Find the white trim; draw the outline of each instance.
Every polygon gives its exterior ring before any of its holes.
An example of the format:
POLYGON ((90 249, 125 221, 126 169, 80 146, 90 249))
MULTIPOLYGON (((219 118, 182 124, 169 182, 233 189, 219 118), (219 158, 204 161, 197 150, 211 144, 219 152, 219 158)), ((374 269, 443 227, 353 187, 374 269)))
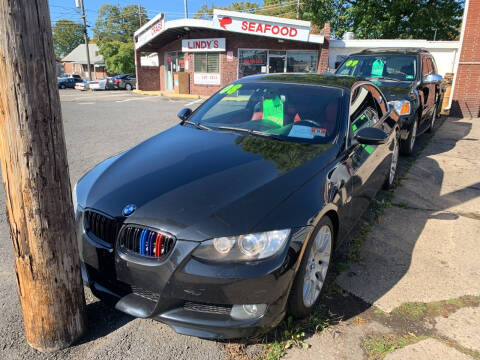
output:
POLYGON ((238 17, 246 19, 256 20, 270 22, 274 22, 278 23, 298 26, 303 27, 311 27, 311 22, 309 21, 298 20, 294 19, 284 18, 254 14, 232 11, 225 10, 219 9, 214 9, 213 14, 215 16, 223 16, 238 17))
POLYGON ((452 83, 452 87, 451 89, 449 102, 448 106, 443 110, 450 110, 455 92, 456 82, 458 70, 463 43, 466 25, 469 6, 469 0, 466 0, 465 3, 464 8, 464 12, 462 22, 461 34, 460 36, 458 52, 457 52, 454 64, 454 75, 452 83))
POLYGON ((370 48, 424 48, 447 49, 455 49, 460 47, 460 41, 439 41, 417 40, 391 39, 355 39, 353 40, 330 40, 329 45, 330 48, 370 48))

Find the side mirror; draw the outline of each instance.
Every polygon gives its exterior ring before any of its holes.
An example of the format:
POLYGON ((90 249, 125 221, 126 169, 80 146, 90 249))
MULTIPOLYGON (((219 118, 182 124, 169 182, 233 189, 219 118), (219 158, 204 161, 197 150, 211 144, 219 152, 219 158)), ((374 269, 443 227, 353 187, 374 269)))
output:
POLYGON ((424 84, 441 83, 443 79, 443 78, 441 75, 435 74, 431 74, 424 77, 423 81, 424 84))
POLYGON ((368 127, 364 128, 358 130, 354 138, 358 143, 368 145, 378 145, 386 143, 389 135, 382 130, 377 128, 368 127))
POLYGON ((189 108, 184 108, 180 110, 177 115, 181 120, 182 123, 186 121, 190 116, 192 114, 192 110, 189 108))

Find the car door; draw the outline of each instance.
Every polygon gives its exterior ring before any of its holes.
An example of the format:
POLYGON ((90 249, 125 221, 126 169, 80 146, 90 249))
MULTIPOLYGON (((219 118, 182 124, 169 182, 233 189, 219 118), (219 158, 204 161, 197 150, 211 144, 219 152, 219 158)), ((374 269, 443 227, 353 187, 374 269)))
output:
POLYGON ((433 65, 431 59, 426 55, 422 54, 421 58, 422 60, 422 74, 421 81, 419 87, 419 92, 421 103, 422 109, 419 127, 419 132, 423 132, 428 125, 431 115, 433 111, 433 107, 435 103, 436 93, 436 84, 431 83, 429 84, 425 83, 425 77, 434 73, 433 65))
POLYGON ((384 121, 387 116, 385 100, 378 89, 368 83, 360 86, 353 90, 350 105, 350 126, 351 140, 354 145, 350 147, 351 164, 353 177, 352 180, 352 199, 351 214, 353 219, 358 219, 367 208, 377 192, 385 180, 386 173, 385 160, 389 152, 387 144, 379 145, 371 145, 355 144, 354 136, 360 129, 368 127, 374 127, 383 128, 384 121))

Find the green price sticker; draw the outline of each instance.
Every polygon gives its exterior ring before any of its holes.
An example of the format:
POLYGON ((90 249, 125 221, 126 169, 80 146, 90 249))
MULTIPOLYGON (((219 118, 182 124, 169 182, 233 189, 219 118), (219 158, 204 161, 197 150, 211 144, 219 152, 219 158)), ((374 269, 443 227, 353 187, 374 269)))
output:
POLYGON ((348 67, 352 66, 353 61, 352 60, 348 60, 346 63, 347 68, 348 67))
POLYGON ((237 84, 233 86, 227 90, 227 94, 232 94, 242 87, 242 84, 237 84))
POLYGON ((374 76, 382 76, 383 74, 384 66, 384 62, 380 59, 378 59, 374 61, 372 65, 371 75, 374 76))
POLYGON ((222 90, 218 93, 223 94, 225 93, 235 85, 231 84, 222 89, 222 90))
POLYGON ((353 60, 351 66, 356 66, 358 64, 358 60, 353 60))

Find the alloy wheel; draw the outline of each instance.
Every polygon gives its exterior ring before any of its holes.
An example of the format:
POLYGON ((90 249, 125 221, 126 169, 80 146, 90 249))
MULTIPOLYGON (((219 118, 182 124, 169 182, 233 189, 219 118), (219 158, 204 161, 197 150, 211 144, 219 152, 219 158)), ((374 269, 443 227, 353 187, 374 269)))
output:
POLYGON ((303 284, 303 302, 306 307, 311 307, 315 303, 319 296, 324 283, 329 266, 332 248, 332 231, 328 225, 323 225, 318 232, 312 245, 306 266, 303 284))
POLYGON ((434 129, 435 122, 437 117, 437 109, 435 105, 434 109, 431 122, 430 127, 430 131, 434 129))
POLYGON ((391 163, 389 175, 389 185, 393 184, 396 172, 398 162, 399 154, 399 147, 397 139, 395 139, 394 142, 394 148, 393 150, 391 163))
POLYGON ((415 119, 412 128, 411 133, 410 146, 411 150, 413 150, 416 138, 418 122, 417 119, 415 119))

